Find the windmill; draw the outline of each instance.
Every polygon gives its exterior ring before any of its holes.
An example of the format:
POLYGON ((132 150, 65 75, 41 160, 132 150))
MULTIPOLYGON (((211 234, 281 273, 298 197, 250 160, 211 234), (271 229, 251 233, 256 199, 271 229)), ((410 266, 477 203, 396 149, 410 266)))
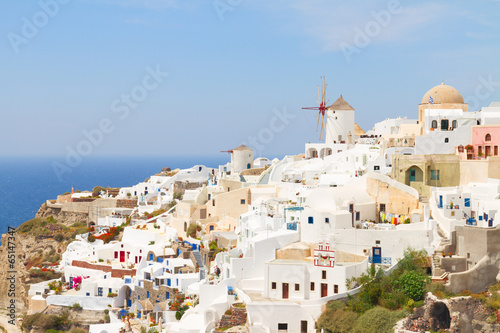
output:
POLYGON ((317 107, 304 107, 301 109, 312 110, 318 110, 317 117, 318 118, 317 125, 317 131, 319 127, 320 117, 321 121, 320 140, 324 139, 323 138, 323 134, 324 132, 326 137, 326 133, 325 114, 327 109, 326 104, 327 106, 328 101, 325 102, 326 89, 327 85, 325 79, 325 77, 321 77, 321 84, 318 88, 318 98, 317 103, 320 105, 317 107))
POLYGON ((229 153, 233 153, 233 150, 229 150, 225 151, 219 151, 222 152, 229 153))

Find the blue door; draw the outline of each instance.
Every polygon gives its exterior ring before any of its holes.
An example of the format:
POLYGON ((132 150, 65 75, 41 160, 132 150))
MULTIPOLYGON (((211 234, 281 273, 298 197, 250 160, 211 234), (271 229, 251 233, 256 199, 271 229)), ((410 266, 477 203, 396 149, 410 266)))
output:
POLYGON ((415 181, 416 173, 415 169, 410 169, 409 180, 410 182, 414 182, 415 181))
POLYGON ((372 250, 372 258, 373 258, 372 262, 375 264, 381 264, 382 260, 381 251, 381 247, 373 247, 372 250))
POLYGON ((127 306, 130 307, 131 307, 132 303, 133 302, 129 299, 128 301, 127 299, 127 306))
POLYGON ((441 194, 439 197, 439 208, 442 208, 443 206, 443 197, 441 194))
POLYGON ((488 222, 488 226, 491 227, 493 227, 493 219, 490 219, 488 222))

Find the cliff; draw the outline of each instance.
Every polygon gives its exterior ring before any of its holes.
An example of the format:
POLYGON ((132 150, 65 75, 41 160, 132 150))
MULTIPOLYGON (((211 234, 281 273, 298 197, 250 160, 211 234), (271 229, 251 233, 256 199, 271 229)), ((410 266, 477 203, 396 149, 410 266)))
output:
POLYGON ((34 219, 26 222, 10 233, 6 233, 1 236, 0 259, 0 307, 5 309, 9 304, 14 303, 16 308, 15 314, 19 315, 26 311, 28 304, 28 297, 29 285, 53 276, 50 272, 44 272, 44 276, 30 276, 30 269, 40 267, 48 267, 53 264, 57 265, 61 255, 65 251, 68 244, 73 240, 75 235, 86 231, 87 214, 80 212, 61 211, 61 209, 55 209, 43 204, 36 214, 34 219), (63 235, 56 237, 57 233, 63 235))

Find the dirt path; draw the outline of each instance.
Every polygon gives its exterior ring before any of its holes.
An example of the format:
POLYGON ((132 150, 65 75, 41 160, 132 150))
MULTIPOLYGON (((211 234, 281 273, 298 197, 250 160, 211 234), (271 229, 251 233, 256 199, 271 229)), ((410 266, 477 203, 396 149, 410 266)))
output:
POLYGON ((16 326, 8 323, 8 321, 11 319, 8 317, 4 315, 6 314, 1 313, 0 316, 0 326, 7 330, 8 333, 21 333, 22 331, 16 326))

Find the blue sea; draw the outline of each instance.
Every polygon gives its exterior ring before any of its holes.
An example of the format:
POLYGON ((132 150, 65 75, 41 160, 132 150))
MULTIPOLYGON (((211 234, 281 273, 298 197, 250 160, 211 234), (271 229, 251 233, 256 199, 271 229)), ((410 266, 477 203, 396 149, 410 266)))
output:
POLYGON ((150 157, 136 156, 104 157, 87 157, 77 166, 62 175, 62 179, 59 179, 53 167, 54 162, 65 163, 64 157, 0 157, 0 233, 7 232, 9 226, 16 227, 28 220, 34 218, 37 211, 46 200, 56 199, 59 194, 70 192, 72 187, 76 190, 92 190, 95 186, 112 187, 125 187, 134 185, 159 172, 163 167, 178 168, 188 168, 198 164, 210 167, 216 167, 229 161, 229 156, 224 154, 209 156, 158 156, 150 157))

